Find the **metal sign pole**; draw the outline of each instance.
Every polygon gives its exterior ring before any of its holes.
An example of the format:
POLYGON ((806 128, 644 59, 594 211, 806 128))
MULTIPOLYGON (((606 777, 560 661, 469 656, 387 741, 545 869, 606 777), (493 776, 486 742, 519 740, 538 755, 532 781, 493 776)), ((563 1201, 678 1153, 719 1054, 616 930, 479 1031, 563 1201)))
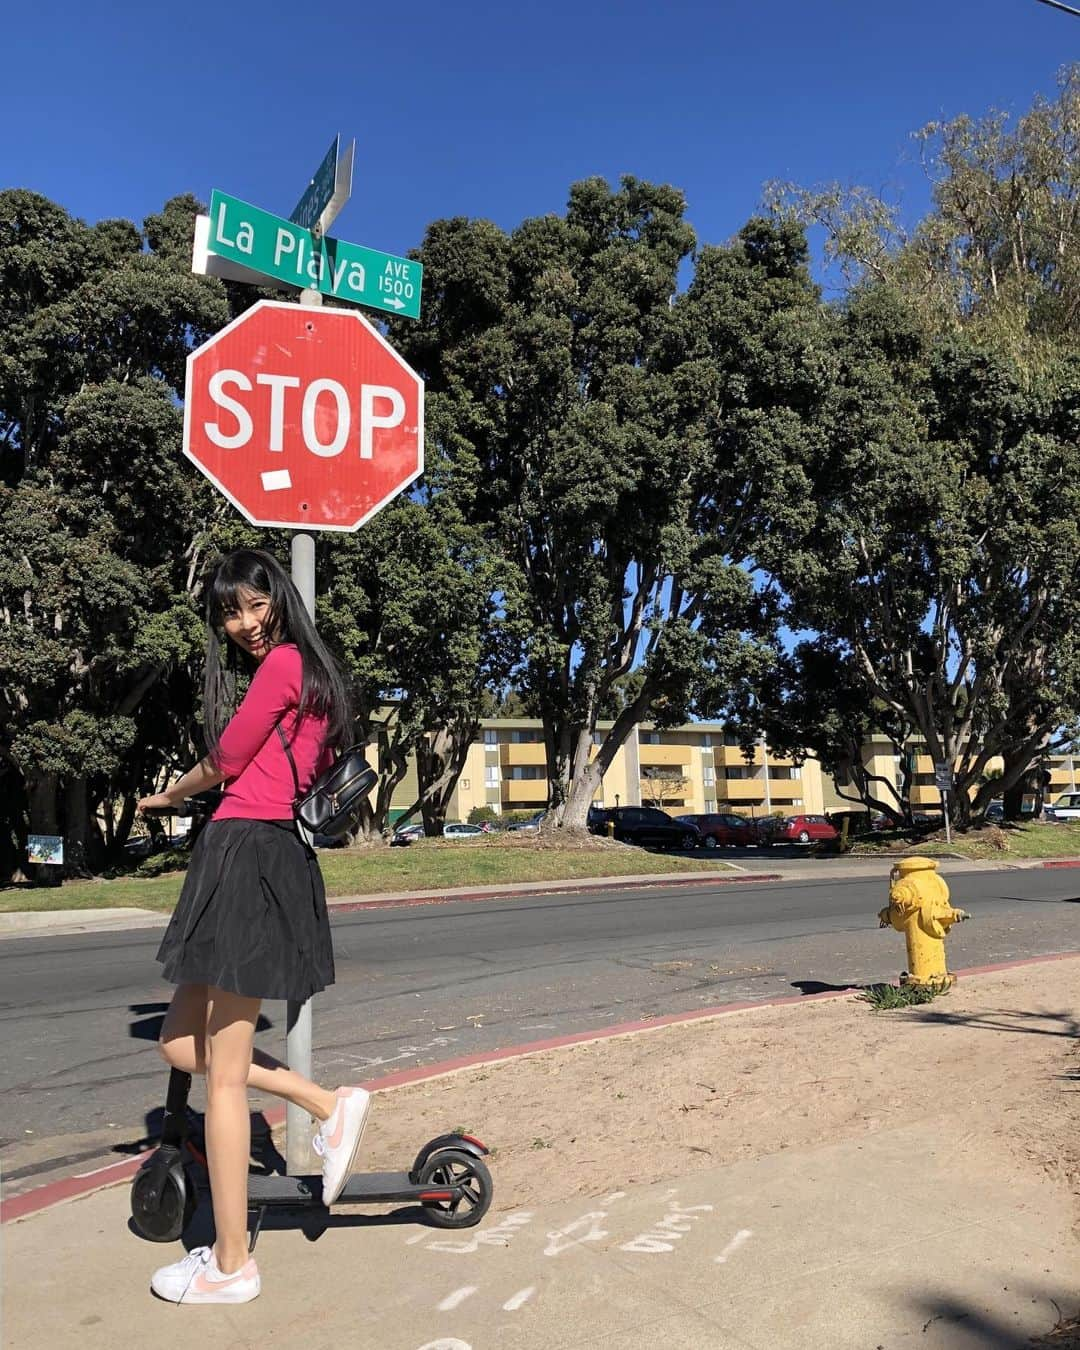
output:
MULTIPOLYGON (((303 1003, 289 1001, 287 1007, 287 1063, 292 1070, 310 1079, 312 1075, 312 1008, 310 999, 303 1003)), ((286 1164, 289 1175, 299 1175, 312 1171, 313 1153, 311 1146, 312 1118, 304 1109, 290 1102, 287 1106, 286 1125, 286 1164)), ((313 533, 302 531, 294 533, 291 543, 291 578, 299 592, 309 616, 314 622, 315 610, 315 538, 313 533)), ((323 298, 318 292, 308 290, 301 294, 301 304, 320 306, 323 298)))
POLYGON ((943 789, 941 793, 941 798, 945 827, 947 844, 951 845, 951 832, 948 805, 948 799, 949 795, 948 791, 943 789))

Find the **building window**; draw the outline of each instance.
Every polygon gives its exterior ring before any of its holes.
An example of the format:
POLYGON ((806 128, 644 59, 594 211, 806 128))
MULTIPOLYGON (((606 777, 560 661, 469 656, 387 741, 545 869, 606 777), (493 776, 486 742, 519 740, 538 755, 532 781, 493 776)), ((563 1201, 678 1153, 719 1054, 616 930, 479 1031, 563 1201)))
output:
POLYGON ((499 770, 498 765, 491 765, 485 767, 485 785, 488 787, 498 787, 499 783, 499 770))
POLYGON ((514 729, 511 733, 511 739, 513 744, 533 744, 540 743, 543 739, 541 731, 536 729, 514 729))
POLYGON ((498 742, 498 728, 484 728, 484 742, 485 746, 497 746, 498 742))
POLYGON ((640 738, 642 743, 652 745, 657 745, 661 744, 661 736, 659 732, 655 731, 648 731, 642 733, 640 738))
POLYGON ((542 766, 520 766, 516 765, 510 767, 509 778, 518 781, 531 781, 540 780, 546 777, 546 769, 542 766))
POLYGON ((703 733, 701 743, 703 748, 711 748, 713 744, 713 738, 711 733, 703 733))
POLYGON ((753 778, 755 774, 754 766, 732 766, 726 768, 725 773, 726 778, 730 780, 741 780, 753 778))
POLYGON ((706 786, 713 786, 715 783, 715 768, 711 766, 703 766, 703 784, 706 786))
POLYGON ((704 803, 705 813, 715 813, 717 804, 715 798, 710 798, 706 797, 704 803))
POLYGON ((725 732, 723 739, 723 744, 728 747, 736 748, 739 744, 738 738, 733 733, 725 732))

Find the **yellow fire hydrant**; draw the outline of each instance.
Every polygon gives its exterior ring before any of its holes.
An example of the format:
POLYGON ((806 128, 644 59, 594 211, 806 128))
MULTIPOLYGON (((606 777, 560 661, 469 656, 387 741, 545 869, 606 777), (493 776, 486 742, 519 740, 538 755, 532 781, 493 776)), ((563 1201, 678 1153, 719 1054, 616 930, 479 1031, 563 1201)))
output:
POLYGON ((893 867, 890 875, 889 906, 879 912, 880 927, 891 926, 906 935, 909 970, 901 975, 901 984, 944 989, 955 983, 957 977, 946 969, 944 939, 952 925, 970 918, 967 912, 951 907, 947 884, 937 873, 937 862, 929 858, 911 857, 903 860, 893 867))

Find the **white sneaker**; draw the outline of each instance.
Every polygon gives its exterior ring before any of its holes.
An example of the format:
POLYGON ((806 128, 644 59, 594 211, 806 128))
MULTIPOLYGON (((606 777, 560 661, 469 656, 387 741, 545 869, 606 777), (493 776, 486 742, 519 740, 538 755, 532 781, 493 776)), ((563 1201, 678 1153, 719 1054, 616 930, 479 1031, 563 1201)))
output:
POLYGON ((223 1274, 218 1267, 215 1254, 210 1247, 197 1247, 176 1263, 159 1269, 152 1275, 151 1288, 159 1297, 178 1304, 211 1303, 239 1304, 249 1302, 260 1294, 261 1282, 255 1260, 251 1257, 237 1273, 223 1274))
POLYGON ((337 1090, 337 1103, 332 1113, 320 1126, 313 1139, 313 1147, 323 1160, 322 1202, 327 1208, 337 1200, 354 1165, 371 1104, 371 1095, 360 1087, 342 1087, 337 1090))

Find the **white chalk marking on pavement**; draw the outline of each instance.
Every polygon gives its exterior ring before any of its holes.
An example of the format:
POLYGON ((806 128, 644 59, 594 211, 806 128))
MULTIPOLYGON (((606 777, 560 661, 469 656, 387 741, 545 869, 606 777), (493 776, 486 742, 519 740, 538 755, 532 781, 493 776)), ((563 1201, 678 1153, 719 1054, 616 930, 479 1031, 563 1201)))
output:
POLYGON ((620 1191, 615 1191, 609 1195, 601 1198, 601 1204, 610 1204, 617 1200, 625 1197, 626 1192, 620 1191))
POLYGON ((425 1250, 448 1252, 458 1254, 473 1254, 482 1246, 509 1246, 510 1241, 521 1227, 530 1223, 534 1215, 529 1211, 518 1211, 507 1216, 493 1227, 478 1232, 471 1238, 462 1240, 448 1239, 437 1239, 429 1242, 425 1250))
POLYGON ((455 1309, 469 1297, 478 1291, 476 1286, 463 1286, 453 1292, 441 1301, 437 1306, 438 1311, 451 1311, 455 1309))
POLYGON ((291 476, 288 469, 261 472, 261 479, 264 490, 268 492, 292 488, 291 476))
POLYGON ((514 1295, 502 1305, 504 1311, 515 1311, 522 1307, 532 1295, 535 1291, 535 1286, 531 1286, 523 1289, 514 1295))
POLYGON ((423 1231, 406 1239, 406 1245, 412 1245, 426 1240, 431 1235, 428 1233, 423 1231))
POLYGON ((606 1217, 606 1210, 588 1212, 562 1229, 548 1233, 549 1242, 544 1251, 544 1256, 555 1256, 575 1246, 591 1241, 599 1241, 608 1236, 607 1231, 599 1228, 599 1221, 606 1217), (579 1230, 588 1229, 579 1235, 579 1230))
POLYGON ((727 1262, 728 1258, 752 1236, 752 1230, 739 1230, 724 1249, 720 1255, 715 1258, 716 1263, 723 1264, 727 1262))
POLYGON ((419 1350, 472 1350, 472 1347, 467 1343, 461 1340, 454 1338, 441 1338, 429 1342, 419 1348, 419 1350))
POLYGON ((692 1224, 686 1220, 695 1220, 700 1217, 699 1212, 711 1212, 714 1206, 707 1204, 686 1206, 670 1199, 667 1206, 668 1212, 651 1228, 619 1246, 618 1250, 636 1253, 655 1254, 674 1251, 675 1245, 684 1235, 692 1230, 692 1224))

